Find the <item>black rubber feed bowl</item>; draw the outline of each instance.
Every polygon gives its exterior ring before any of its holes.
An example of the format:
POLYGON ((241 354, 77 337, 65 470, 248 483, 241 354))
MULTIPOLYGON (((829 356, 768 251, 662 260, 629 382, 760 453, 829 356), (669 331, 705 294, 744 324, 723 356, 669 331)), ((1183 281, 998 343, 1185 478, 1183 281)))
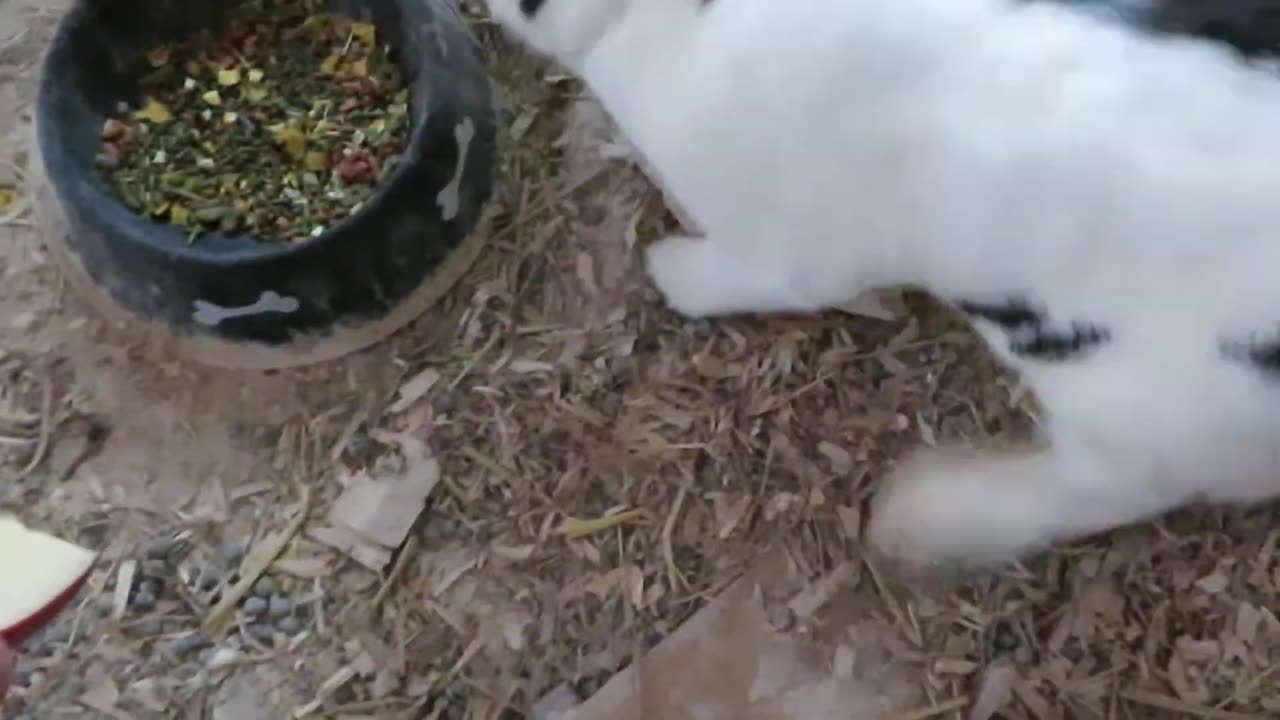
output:
POLYGON ((177 337, 199 337, 282 349, 382 321, 432 283, 453 281, 439 277, 478 225, 496 178, 495 117, 489 75, 474 40, 455 9, 446 0, 332 0, 327 8, 375 24, 381 41, 388 44, 410 87, 410 141, 399 163, 361 210, 303 244, 281 245, 246 236, 206 235, 191 243, 183 230, 138 215, 122 201, 94 166, 100 127, 121 99, 138 106, 137 77, 141 76, 146 48, 156 41, 179 37, 200 24, 210 28, 228 5, 222 0, 82 0, 63 18, 45 60, 37 105, 37 139, 47 183, 62 217, 61 240, 95 287, 131 314, 163 324, 177 337))

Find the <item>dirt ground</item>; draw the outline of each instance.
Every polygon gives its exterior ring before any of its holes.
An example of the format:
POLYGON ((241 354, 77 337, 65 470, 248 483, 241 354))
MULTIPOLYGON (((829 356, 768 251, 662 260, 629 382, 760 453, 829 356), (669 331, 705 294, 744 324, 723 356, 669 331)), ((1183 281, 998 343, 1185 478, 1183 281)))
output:
POLYGON ((772 552, 790 558, 793 592, 839 580, 825 624, 843 629, 834 640, 759 597, 761 609, 779 634, 808 637, 814 657, 879 682, 887 667, 912 690, 886 698, 885 718, 1260 718, 1280 715, 1280 685, 1271 678, 1280 649, 1274 511, 1186 513, 1082 542, 945 596, 921 597, 894 587, 859 558, 863 502, 895 458, 912 445, 1025 431, 1030 422, 1015 381, 1001 375, 973 336, 942 310, 913 297, 891 321, 832 314, 684 323, 664 309, 639 273, 634 249, 676 222, 598 111, 566 77, 499 44, 491 28, 479 27, 507 102, 502 217, 479 260, 446 301, 381 345, 336 362, 288 372, 229 372, 179 362, 124 327, 107 326, 70 291, 40 246, 23 172, 38 61, 63 2, 0 0, 0 474, 0 507, 103 551, 103 564, 76 605, 25 649, 19 686, 4 718, 533 718, 535 703, 552 691, 582 701, 772 552), (422 479, 428 505, 402 547, 336 551, 335 498, 369 477, 422 479), (288 541, 282 555, 251 585, 225 637, 202 630, 217 603, 276 534, 288 541))

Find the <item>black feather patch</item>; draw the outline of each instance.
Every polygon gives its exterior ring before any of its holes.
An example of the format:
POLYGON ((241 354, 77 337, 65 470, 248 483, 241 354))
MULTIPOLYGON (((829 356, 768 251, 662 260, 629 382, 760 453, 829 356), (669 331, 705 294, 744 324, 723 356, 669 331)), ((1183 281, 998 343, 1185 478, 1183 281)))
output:
POLYGON ((1050 323, 1046 313, 1037 309, 1024 299, 1011 298, 1002 302, 958 301, 957 305, 964 313, 1000 326, 1008 335, 1010 352, 1017 356, 1042 360, 1066 360, 1078 355, 1086 350, 1107 343, 1111 337, 1110 330, 1095 323, 1079 321, 1060 326, 1050 323))
POLYGON ((1238 363, 1249 365, 1270 375, 1280 375, 1280 339, 1274 335, 1263 340, 1253 336, 1247 340, 1223 340, 1219 345, 1220 351, 1225 358, 1238 363))
POLYGON ((545 4, 545 0, 520 0, 520 11, 528 18, 533 18, 545 4))
MULTIPOLYGON (((1201 38, 1225 44, 1248 58, 1280 55, 1280 3, 1276 0, 1043 0, 1071 6, 1095 16, 1120 22, 1144 33, 1177 35, 1201 38)), ((1026 2, 1042 0, 1020 0, 1026 2)))
POLYGON ((1015 330, 1025 326, 1039 326, 1043 321, 1041 314, 1031 307, 1029 303, 1019 299, 1010 299, 1000 303, 987 303, 961 300, 957 304, 961 310, 970 315, 982 318, 1001 326, 1007 330, 1015 330))

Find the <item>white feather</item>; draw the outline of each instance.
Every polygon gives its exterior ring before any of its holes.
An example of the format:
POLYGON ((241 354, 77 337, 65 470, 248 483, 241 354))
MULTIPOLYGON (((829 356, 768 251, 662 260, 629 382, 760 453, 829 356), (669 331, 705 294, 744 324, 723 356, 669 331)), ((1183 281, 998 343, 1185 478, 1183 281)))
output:
POLYGON ((976 0, 792 0, 550 0, 532 20, 520 14, 517 0, 488 0, 493 16, 532 48, 560 59, 583 79, 706 233, 706 239, 667 238, 648 249, 648 272, 673 309, 690 316, 819 309, 843 304, 871 287, 917 285, 946 300, 1031 297, 1059 320, 1088 320, 1108 327, 1112 340, 1076 359, 1031 363, 1004 351, 1004 332, 977 323, 998 354, 1021 371, 1047 411, 1046 448, 1008 456, 936 450, 903 465, 878 498, 868 537, 876 547, 910 563, 1005 561, 1053 542, 1136 521, 1199 499, 1250 503, 1280 494, 1280 378, 1223 356, 1220 341, 1280 331, 1280 80, 1207 40, 1149 36, 1055 4, 976 0))

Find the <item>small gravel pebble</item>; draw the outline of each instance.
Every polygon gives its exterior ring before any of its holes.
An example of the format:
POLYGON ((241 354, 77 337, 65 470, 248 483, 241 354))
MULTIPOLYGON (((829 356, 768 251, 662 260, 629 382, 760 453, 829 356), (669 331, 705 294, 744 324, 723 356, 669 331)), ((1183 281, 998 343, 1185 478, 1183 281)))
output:
POLYGON ((167 559, 175 546, 175 540, 171 537, 160 537, 152 540, 148 543, 144 552, 146 559, 162 561, 167 559))
POLYGON ((285 616, 291 613, 294 606, 292 601, 287 597, 277 593, 270 598, 268 613, 271 617, 278 618, 285 616))
POLYGON ((796 618, 792 610, 785 604, 781 602, 776 602, 768 605, 766 611, 766 616, 769 623, 774 630, 780 632, 786 632, 792 629, 796 623, 796 618))
POLYGON ((435 410, 441 414, 447 414, 456 410, 460 406, 459 395, 455 392, 443 392, 438 394, 433 403, 435 410))
POLYGON ((344 454, 351 458, 358 459, 362 458, 371 452, 374 448, 374 442, 364 430, 356 430, 349 439, 344 449, 344 454))
POLYGON ((219 553, 224 562, 230 565, 239 563, 245 555, 246 551, 244 544, 238 541, 232 540, 228 540, 223 542, 219 549, 219 553))
POLYGON ((136 611, 142 612, 146 612, 155 608, 157 602, 157 598, 153 593, 143 592, 140 591, 135 594, 130 602, 130 607, 136 611))
POLYGON ((113 596, 109 594, 99 595, 96 601, 96 605, 98 610, 101 615, 108 615, 113 611, 115 602, 113 596))
POLYGON ((138 594, 146 593, 158 597, 159 593, 159 588, 157 583, 153 580, 149 579, 145 579, 138 583, 136 590, 138 594))
POLYGON ((49 628, 45 635, 45 641, 52 643, 64 643, 70 641, 71 633, 70 627, 66 624, 57 624, 49 628))
POLYGON ((23 686, 29 688, 35 688, 44 686, 47 683, 48 679, 46 675, 43 671, 37 670, 36 671, 32 671, 27 674, 23 686))
POLYGON ((272 627, 264 625, 253 625, 248 628, 248 632, 251 637, 257 641, 269 644, 273 642, 274 638, 274 631, 272 627))
POLYGON ((302 623, 299 618, 292 616, 288 616, 279 619, 276 624, 276 628, 281 632, 290 636, 296 635, 302 631, 302 623))
POLYGON ((158 578, 165 577, 168 573, 168 566, 163 560, 144 560, 141 565, 142 575, 147 577, 158 578))
POLYGON ((436 514, 426 523, 425 531, 428 542, 445 542, 467 536, 468 529, 462 521, 452 516, 436 514))
POLYGON ((221 580, 220 573, 216 568, 211 565, 205 567, 202 571, 199 580, 199 586, 202 591, 209 591, 215 589, 221 580))
POLYGON ((690 328, 695 334, 708 334, 713 330, 714 326, 713 322, 706 318, 700 318, 686 321, 686 326, 690 328))
POLYGON ((165 624, 161 618, 148 618, 137 625, 138 632, 144 635, 157 635, 162 634, 165 630, 165 624))
POLYGON ((276 592, 277 588, 275 581, 269 577, 261 577, 255 583, 253 587, 254 594, 260 597, 269 598, 276 592))
POLYGON ((201 652, 202 659, 207 669, 213 670, 227 666, 239 661, 243 656, 243 650, 237 646, 222 645, 201 652))
POLYGON ((603 205, 596 203, 586 205, 581 208, 580 220, 585 224, 592 226, 598 225, 604 221, 607 217, 608 212, 603 205))
POLYGON ((243 601, 242 608, 245 614, 251 617, 257 617, 262 615, 268 608, 268 601, 262 597, 254 596, 250 596, 243 601))
POLYGON ((435 706, 436 717, 442 720, 463 720, 467 714, 468 706, 466 694, 450 686, 436 699, 435 706))
POLYGON ((1018 649, 1020 642, 1020 638, 1012 626, 1005 622, 1000 622, 996 627, 992 639, 992 645, 997 653, 1007 653, 1018 649))
POLYGON ((597 693, 611 678, 613 673, 606 671, 601 671, 594 674, 580 678, 573 684, 573 688, 579 697, 586 699, 591 697, 597 693))
POLYGON ((208 646, 209 642, 207 637, 201 632, 196 632, 174 639, 169 645, 170 652, 175 656, 181 658, 186 656, 196 651, 201 650, 208 646))

